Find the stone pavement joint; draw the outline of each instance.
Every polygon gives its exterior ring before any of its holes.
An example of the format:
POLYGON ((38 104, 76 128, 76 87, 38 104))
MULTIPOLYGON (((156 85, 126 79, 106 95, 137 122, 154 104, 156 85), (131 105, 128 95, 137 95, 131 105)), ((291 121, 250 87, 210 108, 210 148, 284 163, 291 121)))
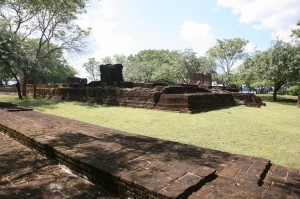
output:
POLYGON ((262 158, 233 154, 197 147, 182 144, 128 133, 64 118, 31 111, 17 112, 9 112, 4 109, 0 109, 0 130, 27 146, 32 148, 77 172, 88 177, 92 181, 123 198, 127 197, 136 198, 187 198, 236 197, 251 198, 254 193, 261 197, 277 198, 279 190, 277 183, 284 191, 282 197, 299 197, 299 170, 276 166, 270 166, 270 161, 262 158))

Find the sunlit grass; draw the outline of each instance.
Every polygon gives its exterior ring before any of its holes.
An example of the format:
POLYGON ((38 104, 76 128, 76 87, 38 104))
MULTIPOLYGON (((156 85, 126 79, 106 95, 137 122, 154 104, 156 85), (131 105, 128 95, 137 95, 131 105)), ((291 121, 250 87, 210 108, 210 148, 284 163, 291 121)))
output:
POLYGON ((267 106, 262 108, 236 107, 192 115, 154 110, 96 105, 77 102, 56 102, 48 100, 35 100, 31 99, 19 100, 14 96, 0 95, 0 101, 11 102, 34 108, 35 110, 50 114, 66 117, 102 126, 148 136, 214 149, 235 153, 261 157, 269 159, 276 164, 297 168, 300 168, 300 109, 296 107, 296 97, 278 97, 282 101, 276 102, 268 101, 270 96, 264 96, 267 100, 267 106), (288 101, 284 101, 281 99, 292 99, 288 101))

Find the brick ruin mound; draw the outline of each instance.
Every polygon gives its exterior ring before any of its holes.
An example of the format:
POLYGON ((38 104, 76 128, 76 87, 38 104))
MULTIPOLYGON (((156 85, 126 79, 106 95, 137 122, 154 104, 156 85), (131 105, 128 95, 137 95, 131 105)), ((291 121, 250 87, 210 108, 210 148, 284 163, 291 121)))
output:
POLYGON ((262 100, 258 97, 253 94, 236 93, 231 93, 231 94, 234 98, 237 105, 243 105, 251 107, 257 107, 266 106, 266 104, 262 102, 262 100))
POLYGON ((211 75, 209 74, 203 75, 197 74, 194 78, 195 85, 170 85, 163 83, 136 83, 124 81, 122 72, 123 66, 120 64, 112 65, 100 65, 101 77, 101 81, 95 81, 84 85, 85 79, 75 78, 67 78, 66 83, 62 84, 55 84, 51 86, 47 85, 37 85, 37 96, 41 98, 47 98, 56 100, 79 101, 85 101, 95 103, 120 106, 124 106, 165 110, 181 112, 195 113, 239 105, 244 105, 254 107, 259 107, 264 104, 259 98, 251 94, 246 94, 231 92, 238 90, 233 88, 220 87, 211 87, 211 75), (201 77, 201 81, 197 81, 197 77, 201 77))

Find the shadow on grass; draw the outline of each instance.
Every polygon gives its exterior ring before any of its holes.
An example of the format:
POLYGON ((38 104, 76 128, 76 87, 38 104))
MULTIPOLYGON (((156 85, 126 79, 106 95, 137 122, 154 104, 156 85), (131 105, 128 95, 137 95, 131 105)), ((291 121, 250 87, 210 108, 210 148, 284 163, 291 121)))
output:
POLYGON ((64 102, 51 100, 39 99, 35 99, 26 97, 26 98, 21 99, 21 100, 17 98, 13 100, 10 100, 11 103, 17 104, 21 106, 29 108, 38 109, 40 111, 45 111, 42 109, 53 109, 57 108, 57 104, 61 103, 65 103, 64 102))
POLYGON ((263 101, 268 102, 276 103, 281 105, 296 106, 297 106, 297 99, 288 98, 279 96, 277 96, 277 100, 275 101, 274 101, 272 96, 259 96, 263 101))
POLYGON ((102 108, 107 108, 116 107, 112 105, 100 104, 89 102, 82 102, 74 101, 70 101, 73 102, 74 105, 82 106, 86 108, 92 108, 92 109, 101 107, 102 108))

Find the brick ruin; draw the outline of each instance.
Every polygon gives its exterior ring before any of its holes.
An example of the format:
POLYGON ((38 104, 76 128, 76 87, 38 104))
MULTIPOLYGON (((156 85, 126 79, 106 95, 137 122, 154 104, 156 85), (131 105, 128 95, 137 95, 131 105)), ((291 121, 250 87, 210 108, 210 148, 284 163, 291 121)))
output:
MULTIPOLYGON (((94 103, 112 105, 165 110, 178 112, 195 113, 240 105, 244 105, 254 107, 259 107, 263 104, 259 98, 252 94, 246 94, 230 92, 224 88, 211 87, 211 74, 202 75, 198 74, 193 77, 202 77, 201 81, 194 81, 196 78, 191 82, 198 85, 170 85, 163 83, 137 83, 124 81, 122 71, 123 66, 120 63, 115 65, 100 65, 101 77, 101 81, 93 82, 86 84, 82 83, 82 80, 76 79, 77 83, 69 83, 49 85, 45 84, 37 85, 37 96, 41 98, 45 98, 57 100, 78 101, 84 101, 94 103)), ((69 82, 74 79, 69 78, 69 82)), ((32 92, 30 88, 27 91, 32 92)))
POLYGON ((196 85, 200 87, 210 87, 212 84, 212 78, 211 73, 204 74, 202 73, 193 73, 191 77, 190 78, 190 84, 192 85, 196 85))
POLYGON ((299 94, 298 99, 297 107, 300 108, 300 96, 299 94))
POLYGON ((101 81, 91 83, 87 85, 70 84, 65 87, 62 87, 54 89, 39 89, 40 97, 44 97, 72 101, 87 101, 95 103, 122 106, 156 109, 183 112, 194 113, 239 105, 243 105, 257 107, 264 105, 259 98, 252 94, 244 94, 228 92, 229 91, 235 90, 231 88, 220 88, 211 86, 211 74, 202 74, 198 73, 192 76, 191 85, 170 85, 162 83, 140 83, 126 82, 124 81, 122 72, 123 66, 120 64, 113 65, 109 64, 100 66, 101 76, 101 81))

